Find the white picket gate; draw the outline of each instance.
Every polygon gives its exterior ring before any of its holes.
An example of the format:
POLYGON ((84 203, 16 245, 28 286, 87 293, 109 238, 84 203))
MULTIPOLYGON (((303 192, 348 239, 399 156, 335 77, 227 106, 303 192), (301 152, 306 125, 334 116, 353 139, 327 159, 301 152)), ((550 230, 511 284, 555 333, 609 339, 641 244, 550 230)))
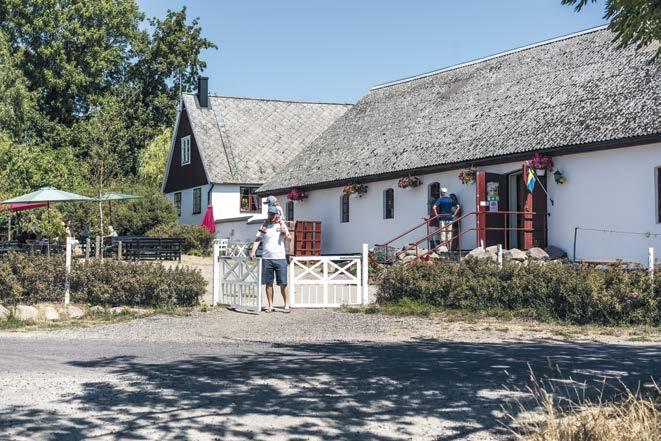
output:
MULTIPOLYGON (((293 257, 290 261, 288 279, 290 303, 292 308, 330 308, 345 305, 359 305, 368 303, 368 250, 364 243, 362 255, 346 256, 307 256, 293 257)), ((245 257, 231 256, 220 256, 219 245, 215 243, 213 257, 212 288, 212 305, 224 304, 238 310, 250 312, 259 312, 264 302, 264 295, 261 285, 261 259, 252 260, 245 257)), ((276 287, 276 297, 280 293, 276 287)))
POLYGON ((246 257, 228 256, 219 256, 218 244, 214 244, 213 257, 212 286, 212 305, 223 304, 227 305, 231 308, 241 311, 257 313, 261 311, 262 303, 261 274, 261 259, 252 260, 246 257))

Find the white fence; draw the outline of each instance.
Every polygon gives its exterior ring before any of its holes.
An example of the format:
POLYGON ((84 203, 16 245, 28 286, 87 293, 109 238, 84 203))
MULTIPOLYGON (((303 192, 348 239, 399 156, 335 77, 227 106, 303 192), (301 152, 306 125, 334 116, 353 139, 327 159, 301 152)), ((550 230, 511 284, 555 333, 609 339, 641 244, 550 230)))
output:
MULTIPOLYGON (((343 305, 359 305, 368 303, 368 249, 365 243, 361 255, 347 256, 309 256, 293 257, 290 261, 288 279, 290 302, 291 308, 324 308, 339 307, 343 305)), ((212 294, 212 305, 225 304, 238 310, 253 312, 259 312, 264 302, 264 295, 261 285, 261 259, 251 260, 245 257, 220 255, 219 245, 215 243, 213 257, 212 294)), ((276 298, 278 293, 276 288, 276 298)))

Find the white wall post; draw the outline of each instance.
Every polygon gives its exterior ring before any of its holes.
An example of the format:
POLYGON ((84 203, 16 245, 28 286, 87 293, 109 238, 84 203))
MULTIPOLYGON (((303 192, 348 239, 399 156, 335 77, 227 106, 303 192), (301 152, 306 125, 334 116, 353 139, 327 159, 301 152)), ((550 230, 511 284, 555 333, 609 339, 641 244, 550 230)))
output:
POLYGON ((368 244, 364 243, 362 246, 362 276, 361 274, 362 290, 361 288, 362 294, 361 303, 366 305, 369 301, 369 251, 368 244))
POLYGON ((72 251, 73 239, 70 237, 66 237, 65 263, 65 291, 64 304, 70 304, 70 283, 69 276, 71 271, 72 255, 72 251))
POLYGON ((219 242, 215 239, 213 243, 212 260, 212 276, 211 280, 212 286, 212 294, 211 305, 216 306, 218 302, 218 293, 219 285, 218 287, 219 267, 219 242))
POLYGON ((498 244, 497 247, 497 264, 499 269, 502 269, 503 263, 503 248, 501 244, 498 244))
POLYGON ((651 276, 654 276, 655 266, 654 248, 649 246, 648 251, 648 269, 650 273, 651 276))
MULTIPOLYGON (((290 266, 288 274, 288 278, 289 302, 291 308, 295 307, 296 303, 296 285, 295 280, 296 282, 295 269, 295 256, 291 256, 290 266)), ((261 289, 261 268, 260 270, 260 291, 261 289)))

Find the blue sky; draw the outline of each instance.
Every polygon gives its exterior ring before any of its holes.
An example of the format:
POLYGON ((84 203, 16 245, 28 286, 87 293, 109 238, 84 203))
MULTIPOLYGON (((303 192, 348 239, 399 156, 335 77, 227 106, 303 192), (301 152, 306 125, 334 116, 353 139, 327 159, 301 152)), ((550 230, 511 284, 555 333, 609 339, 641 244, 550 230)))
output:
POLYGON ((441 68, 604 24, 604 0, 591 4, 580 13, 560 4, 560 0, 426 0, 336 0, 332 1, 296 0, 234 0, 137 0, 141 8, 148 16, 163 17, 168 9, 178 9, 187 4, 189 17, 199 17, 205 36, 216 43, 220 49, 205 52, 203 56, 209 65, 205 73, 210 77, 210 91, 223 95, 338 102, 355 102, 374 85, 441 68))

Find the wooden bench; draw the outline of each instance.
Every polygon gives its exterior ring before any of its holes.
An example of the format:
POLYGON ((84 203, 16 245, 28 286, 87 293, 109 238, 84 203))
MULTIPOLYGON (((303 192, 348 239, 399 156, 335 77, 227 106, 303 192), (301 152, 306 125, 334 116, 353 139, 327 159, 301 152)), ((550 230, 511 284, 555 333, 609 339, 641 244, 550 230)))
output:
POLYGON ((131 260, 176 260, 181 261, 181 257, 184 239, 178 238, 133 237, 131 236, 120 236, 113 238, 113 247, 116 251, 120 241, 122 248, 122 255, 124 259, 131 260))

